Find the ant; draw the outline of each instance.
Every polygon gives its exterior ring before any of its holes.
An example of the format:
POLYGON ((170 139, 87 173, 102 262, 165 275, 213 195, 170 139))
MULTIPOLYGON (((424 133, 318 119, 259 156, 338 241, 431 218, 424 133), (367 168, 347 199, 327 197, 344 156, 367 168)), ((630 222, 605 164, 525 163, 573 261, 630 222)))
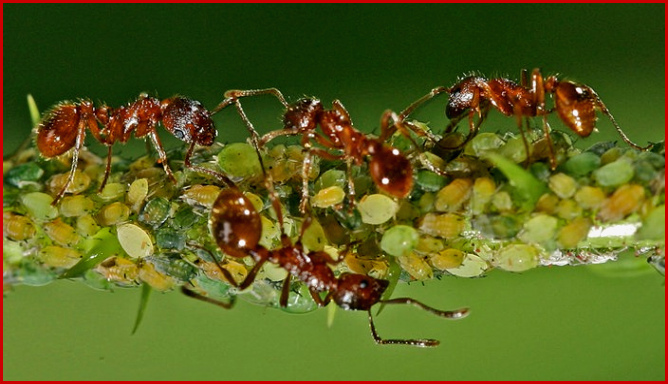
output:
POLYGON ((96 108, 90 100, 82 99, 76 102, 65 101, 58 104, 48 111, 36 129, 37 133, 36 143, 39 151, 45 158, 53 158, 73 149, 71 170, 68 179, 51 204, 55 206, 62 197, 73 180, 78 162, 79 153, 84 143, 85 135, 87 128, 96 140, 108 147, 108 151, 105 175, 100 187, 101 191, 105 186, 111 170, 112 145, 116 142, 126 143, 133 134, 137 138, 148 136, 158 153, 158 161, 162 164, 167 175, 174 183, 176 180, 167 162, 167 157, 156 131, 156 126, 161 122, 165 129, 178 139, 191 144, 185 156, 185 167, 191 167, 190 161, 195 145, 211 146, 217 135, 210 113, 197 101, 181 96, 175 96, 161 101, 142 92, 136 101, 115 109, 104 104, 96 108))
POLYGON ((318 98, 303 98, 292 104, 288 103, 277 88, 254 90, 230 90, 225 93, 225 99, 212 111, 215 113, 228 106, 234 104, 250 132, 253 145, 258 149, 277 137, 302 135, 301 144, 306 150, 302 171, 303 184, 300 211, 305 212, 308 199, 308 176, 314 155, 330 160, 345 160, 347 167, 349 197, 351 209, 354 204, 354 187, 352 173, 352 163, 360 166, 366 157, 369 156, 369 173, 376 186, 384 192, 397 198, 406 198, 413 188, 413 169, 408 159, 397 149, 387 144, 384 133, 378 138, 366 135, 354 127, 348 112, 339 100, 333 100, 332 109, 326 109, 318 98), (243 97, 262 95, 269 94, 275 96, 284 107, 283 122, 284 128, 266 134, 260 138, 241 106, 239 99, 243 97), (312 145, 317 144, 325 148, 317 148, 312 145), (321 132, 315 131, 319 124, 321 132), (333 154, 331 150, 339 151, 333 154))
MULTIPOLYGON (((338 264, 343 258, 334 259, 324 251, 306 251, 301 243, 301 239, 312 218, 308 215, 302 226, 298 240, 294 244, 283 229, 283 219, 280 202, 273 188, 273 182, 262 168, 273 208, 276 213, 281 234, 281 246, 277 249, 270 250, 259 244, 262 231, 261 216, 250 201, 229 178, 221 174, 217 174, 218 178, 228 186, 221 191, 213 205, 209 219, 210 230, 219 248, 227 255, 237 258, 242 258, 250 255, 256 263, 242 282, 238 284, 229 271, 216 264, 221 272, 232 285, 242 290, 250 286, 265 262, 274 263, 289 272, 283 283, 279 304, 282 308, 287 306, 291 279, 297 279, 306 285, 314 301, 322 308, 332 301, 345 310, 367 310, 372 336, 377 344, 400 344, 427 347, 437 346, 440 341, 431 339, 383 339, 376 332, 370 308, 377 303, 392 304, 410 304, 444 318, 457 319, 465 317, 469 312, 468 308, 446 311, 437 310, 410 298, 398 298, 387 300, 381 300, 382 295, 389 285, 389 281, 376 279, 367 275, 351 273, 343 273, 337 277, 329 266, 338 264)), ((188 296, 229 309, 233 303, 224 303, 201 295, 183 286, 181 291, 188 296)))
POLYGON ((436 87, 427 94, 414 102, 398 115, 400 124, 420 106, 440 94, 447 93, 451 96, 445 110, 447 117, 451 120, 444 134, 452 133, 459 122, 468 115, 469 132, 460 147, 466 144, 476 133, 492 107, 496 109, 506 116, 515 116, 522 137, 527 155, 529 155, 529 146, 523 130, 522 117, 529 118, 538 116, 542 117, 544 134, 549 148, 550 162, 552 169, 556 169, 556 157, 550 134, 550 127, 547 121, 547 115, 555 110, 563 123, 580 137, 586 138, 594 131, 597 118, 596 112, 600 111, 609 118, 615 128, 625 142, 636 149, 645 150, 652 148, 653 144, 643 147, 636 144, 628 138, 595 91, 589 86, 566 80, 560 80, 555 76, 543 77, 539 68, 532 70, 530 85, 527 69, 521 70, 520 85, 506 78, 488 79, 474 75, 463 78, 451 87, 436 87), (548 110, 545 103, 546 94, 553 96, 555 108, 548 110), (477 113, 478 121, 473 120, 477 113))

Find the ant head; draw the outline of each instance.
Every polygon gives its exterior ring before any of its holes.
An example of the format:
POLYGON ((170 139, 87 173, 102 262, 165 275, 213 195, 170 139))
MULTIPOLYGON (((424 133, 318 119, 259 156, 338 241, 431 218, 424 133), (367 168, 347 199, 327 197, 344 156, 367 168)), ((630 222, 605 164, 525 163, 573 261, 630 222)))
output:
POLYGON ((389 282, 385 280, 380 280, 361 274, 343 273, 338 279, 337 286, 333 293, 333 299, 338 306, 346 310, 367 310, 379 301, 384 291, 388 288, 389 282))
POLYGON ((317 116, 323 109, 322 105, 319 99, 313 98, 303 98, 288 107, 284 115, 283 121, 285 128, 301 132, 315 129, 317 122, 317 116))
POLYGON ((397 198, 405 198, 410 194, 413 184, 413 170, 409 161, 402 152, 393 147, 376 142, 372 147, 371 156, 369 163, 369 172, 374 182, 379 189, 397 198))
POLYGON ((227 254, 236 257, 243 257, 249 254, 250 251, 256 248, 260 239, 262 228, 260 216, 250 201, 236 188, 226 188, 221 191, 213 205, 210 216, 209 221, 210 230, 219 247, 227 254))
POLYGON ((165 100, 161 103, 162 117, 162 121, 165 128, 177 138, 188 143, 195 141, 198 145, 209 146, 213 144, 217 134, 214 124, 210 116, 210 112, 206 109, 197 101, 183 97, 178 96, 165 100))
POLYGON ((446 116, 450 119, 456 118, 460 116, 470 108, 474 97, 474 90, 477 86, 477 83, 481 81, 486 81, 482 78, 473 76, 470 76, 463 79, 458 83, 452 86, 449 91, 450 97, 446 109, 446 116))

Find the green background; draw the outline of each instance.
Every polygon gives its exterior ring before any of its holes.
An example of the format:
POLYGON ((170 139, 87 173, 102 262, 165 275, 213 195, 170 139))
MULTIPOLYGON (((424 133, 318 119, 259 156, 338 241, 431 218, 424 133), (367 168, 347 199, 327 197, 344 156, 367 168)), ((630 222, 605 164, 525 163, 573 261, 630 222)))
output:
MULTIPOLYGON (((557 73, 593 86, 631 138, 640 144, 664 138, 664 66, 665 5, 159 5, 4 5, 3 153, 11 152, 31 129, 24 97, 31 92, 42 110, 60 100, 85 97, 119 106, 145 91, 165 98, 179 92, 214 107, 227 89, 278 87, 291 99, 312 94, 327 102, 337 97, 347 106, 357 126, 372 131, 385 108, 401 109, 437 85, 450 85, 467 72, 517 77, 521 68, 541 67, 546 74, 557 73)), ((130 335, 140 293, 138 289, 117 289, 113 294, 95 291, 77 283, 63 281, 44 287, 18 287, 3 299, 3 379, 75 379, 218 380, 249 379, 488 380, 665 379, 665 279, 647 266, 636 274, 619 264, 588 267, 543 268, 518 275, 494 270, 485 279, 449 279, 400 286, 394 296, 410 296, 440 308, 472 307, 471 316, 461 321, 446 321, 412 308, 389 308, 376 320, 379 333, 385 337, 430 337, 443 341, 437 349, 374 345, 364 313, 338 311, 332 328, 326 326, 327 309, 297 316, 243 302, 229 312, 173 293, 153 295, 139 333, 130 335)), ((270 97, 247 100, 247 111, 262 133, 278 127, 279 107, 270 97)), ((220 141, 242 141, 247 133, 232 110, 216 115, 220 141)), ((440 128, 446 123, 442 97, 417 114, 440 128)), ((608 121, 600 120, 599 132, 579 145, 619 138, 608 121)), ((516 129, 514 121, 493 112, 483 130, 516 129)), ((138 140, 115 147, 116 153, 142 153, 145 144, 138 140)), ((163 131, 161 136, 168 146, 182 145, 163 131)), ((556 120, 552 127, 565 130, 556 120)))

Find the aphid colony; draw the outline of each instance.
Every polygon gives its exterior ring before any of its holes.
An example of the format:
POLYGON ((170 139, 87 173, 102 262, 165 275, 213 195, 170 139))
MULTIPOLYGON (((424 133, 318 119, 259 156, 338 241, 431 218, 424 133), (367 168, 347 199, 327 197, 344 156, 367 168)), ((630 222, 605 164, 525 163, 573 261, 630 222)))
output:
MULTIPOLYGON (((98 286, 147 284, 162 291, 178 286, 189 296, 229 308, 237 295, 250 292, 257 302, 299 312, 334 303, 342 309, 367 311, 373 338, 378 344, 439 345, 436 339, 383 339, 377 334, 370 311, 375 304, 410 304, 442 317, 456 319, 468 315, 468 309, 437 310, 410 298, 389 299, 389 278, 422 280, 443 274, 474 277, 494 267, 520 272, 545 263, 556 250, 579 250, 593 227, 637 215, 648 221, 663 209, 663 157, 629 141, 591 87, 551 77, 545 79, 534 69, 530 83, 524 71, 519 85, 507 79, 465 78, 453 86, 436 88, 400 113, 383 112, 378 137, 358 131, 343 104, 336 99, 329 109, 317 98, 303 98, 290 105, 278 89, 227 91, 224 100, 210 112, 196 101, 179 95, 162 101, 145 95, 118 109, 84 100, 60 103, 47 112, 36 130, 37 151, 47 160, 71 152, 70 172, 51 171, 46 191, 30 189, 49 168, 49 161, 25 162, 5 173, 5 183, 16 191, 5 195, 5 206, 18 206, 17 212, 3 212, 3 231, 10 257, 2 258, 7 266, 25 263, 14 244, 39 246, 38 262, 51 268, 77 270, 83 278, 98 286), (568 136, 550 131, 546 117, 554 111, 570 130, 585 138, 594 130, 597 110, 607 115, 631 150, 613 146, 580 152, 571 148, 568 136), (260 136, 242 106, 242 98, 272 94, 284 106, 283 127, 260 136), (507 183, 518 175, 502 174, 480 156, 489 151, 510 154, 521 176, 534 178, 543 188, 529 208, 516 197, 522 183, 507 183), (407 119, 418 107, 442 92, 451 95, 445 111, 451 122, 442 137, 407 119), (215 144, 217 133, 211 117, 233 104, 250 132, 250 144, 215 144), (163 170, 154 167, 149 155, 129 164, 112 164, 112 146, 117 142, 125 143, 133 136, 150 138, 163 170), (519 139, 477 132, 492 107, 518 120, 519 139), (109 149, 102 179, 96 177, 103 165, 83 148, 86 131, 109 149), (166 152, 156 133, 160 125, 189 146, 166 152), (459 121, 468 116, 468 135, 452 147, 447 142, 459 121), (542 133, 521 129, 523 117, 540 117, 544 123, 542 133), (279 136, 299 136, 299 145, 268 145, 279 136), (391 277, 392 266, 400 266, 404 275, 391 277), (182 167, 173 169, 173 158, 182 158, 182 167), (95 247, 97 258, 84 258, 95 247), (555 108, 545 106, 551 96, 555 108), (99 193, 89 193, 95 184, 99 193)), ((584 263, 596 252, 573 252, 584 263)), ((20 281, 20 274, 4 278, 20 281)))

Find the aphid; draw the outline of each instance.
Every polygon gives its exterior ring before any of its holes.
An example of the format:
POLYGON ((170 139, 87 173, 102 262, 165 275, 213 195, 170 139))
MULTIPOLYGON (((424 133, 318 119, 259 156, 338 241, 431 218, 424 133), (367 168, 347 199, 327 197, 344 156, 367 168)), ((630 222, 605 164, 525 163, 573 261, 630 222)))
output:
MULTIPOLYGON (((214 204, 209 219, 210 230, 217 244, 224 253, 234 258, 243 258, 250 255, 256 263, 242 282, 238 284, 227 269, 220 268, 220 272, 235 286, 242 290, 250 286, 265 263, 270 262, 289 272, 284 281, 279 303, 281 307, 287 308, 291 279, 298 279, 307 287, 315 303, 322 307, 333 301, 344 310, 364 310, 368 312, 371 331, 375 342, 379 344, 401 344, 425 347, 437 346, 439 341, 431 339, 408 339, 404 340, 382 339, 376 332, 370 308, 377 303, 396 304, 411 304, 442 317, 456 319, 466 316, 469 312, 467 308, 450 311, 440 311, 409 298, 381 300, 382 295, 389 285, 389 281, 376 279, 363 274, 347 273, 336 276, 330 266, 342 262, 344 253, 337 260, 324 251, 306 251, 302 243, 302 238, 310 223, 310 215, 304 222, 298 239, 294 244, 283 230, 283 217, 280 203, 274 190, 271 178, 265 173, 272 204, 281 230, 281 246, 276 249, 268 249, 259 244, 262 230, 261 217, 251 202, 236 186, 230 179, 220 173, 219 179, 229 186, 222 190, 214 204)), ((230 306, 226 303, 220 303, 198 294, 184 287, 183 292, 189 296, 226 307, 230 306)))
POLYGON ((397 198, 406 198, 413 188, 413 169, 408 159, 398 150, 385 142, 383 131, 380 138, 372 137, 361 132, 354 127, 348 112, 339 100, 332 102, 332 109, 326 109, 318 98, 304 98, 292 104, 288 104, 282 94, 275 88, 256 90, 232 90, 225 93, 226 99, 212 111, 216 112, 234 103, 251 134, 253 142, 258 150, 276 137, 302 135, 301 145, 308 150, 303 162, 302 173, 303 186, 300 210, 305 213, 308 200, 308 178, 314 155, 330 160, 346 160, 348 175, 348 191, 351 207, 354 203, 354 185, 352 175, 352 164, 361 165, 369 157, 369 173, 376 186, 384 192, 397 198), (239 98, 253 96, 271 93, 286 107, 283 119, 284 128, 266 134, 260 138, 242 108, 239 98), (315 130, 320 125, 320 131, 315 130))
POLYGON ((103 261, 94 269, 106 279, 121 285, 136 285, 139 274, 139 266, 134 262, 126 258, 113 256, 103 261))
POLYGON ((33 222, 25 216, 13 214, 7 211, 3 211, 3 237, 7 237, 14 240, 23 240, 32 237, 36 231, 33 222))
POLYGON ((56 243, 62 245, 66 246, 70 246, 75 244, 79 241, 80 237, 76 232, 73 227, 65 223, 59 218, 55 220, 47 223, 43 225, 45 232, 50 239, 56 243))
POLYGON ((544 133, 549 147, 551 165, 553 169, 557 167, 554 148, 549 134, 550 128, 546 117, 554 111, 565 125, 580 137, 586 138, 596 129, 597 110, 608 117, 623 140, 632 147, 641 150, 649 150, 654 144, 643 147, 636 144, 629 139, 594 90, 589 86, 566 80, 561 80, 556 76, 543 77, 539 69, 534 69, 529 80, 528 70, 522 70, 520 84, 505 78, 495 78, 489 79, 479 76, 467 76, 450 87, 437 87, 413 103, 397 116, 399 123, 405 123, 405 119, 420 106, 440 94, 447 93, 450 97, 445 111, 447 116, 451 121, 445 131, 446 135, 452 133, 461 120, 468 116, 469 133, 462 146, 476 134, 492 107, 506 116, 515 118, 524 142, 525 148, 529 155, 529 147, 523 128, 523 118, 542 117, 544 133), (546 105, 546 95, 552 96, 555 108, 549 109, 546 105), (477 114, 478 120, 474 120, 477 114))
POLYGON ((47 158, 53 158, 73 149, 71 170, 67 179, 53 201, 53 205, 57 204, 73 182, 80 152, 84 144, 86 129, 90 132, 96 140, 108 147, 107 164, 104 178, 100 186, 100 191, 105 186, 111 170, 111 146, 117 142, 126 143, 133 135, 137 138, 148 137, 157 151, 160 162, 169 178, 175 182, 175 178, 167 162, 167 156, 158 136, 156 128, 158 123, 162 123, 166 130, 178 139, 191 144, 185 156, 185 167, 191 167, 190 158, 196 144, 206 146, 212 145, 217 133, 209 112, 197 101, 181 96, 176 96, 162 101, 142 93, 136 101, 115 109, 105 105, 95 107, 90 100, 82 99, 75 102, 67 101, 59 103, 46 113, 37 130, 36 144, 41 154, 47 158))

